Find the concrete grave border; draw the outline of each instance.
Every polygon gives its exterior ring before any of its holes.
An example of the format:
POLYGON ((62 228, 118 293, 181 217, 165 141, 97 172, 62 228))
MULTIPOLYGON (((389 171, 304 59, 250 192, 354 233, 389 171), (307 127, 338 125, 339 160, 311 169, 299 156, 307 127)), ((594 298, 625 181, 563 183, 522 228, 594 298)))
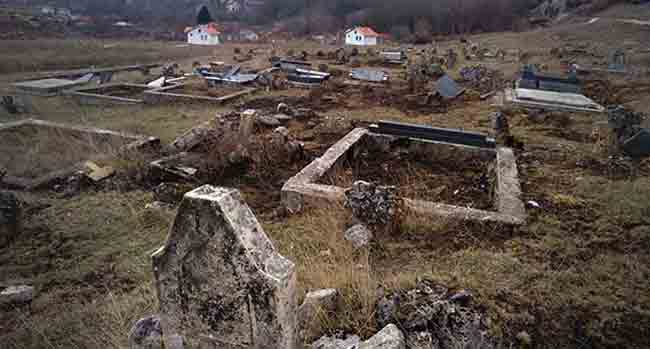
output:
MULTIPOLYGON (((528 108, 537 109, 552 110, 573 112, 596 113, 605 113, 605 108, 594 101, 594 105, 599 106, 592 108, 573 106, 568 104, 556 103, 550 103, 542 101, 538 101, 518 98, 516 94, 516 89, 505 89, 504 94, 504 100, 506 104, 511 104, 528 108)), ((536 91, 544 93, 567 94, 572 94, 570 93, 564 93, 540 90, 529 90, 532 91, 536 91)), ((584 96, 577 94, 573 94, 575 95, 584 96)))
MULTIPOLYGON (((496 158, 496 184, 495 197, 496 211, 487 211, 446 204, 420 200, 404 199, 408 208, 419 215, 432 218, 441 217, 447 217, 464 220, 489 221, 512 225, 520 225, 525 223, 526 218, 525 207, 520 198, 521 192, 515 155, 512 149, 505 147, 499 147, 492 149, 416 139, 411 139, 417 141, 417 146, 428 147, 446 147, 452 151, 473 152, 484 158, 496 158)), ((331 168, 342 161, 349 151, 355 151, 354 146, 366 137, 381 138, 391 140, 397 137, 375 134, 364 128, 356 128, 326 151, 324 155, 311 163, 300 172, 286 182, 282 189, 282 201, 289 211, 298 212, 302 210, 306 203, 323 201, 343 203, 345 199, 345 188, 317 183, 327 172, 331 168)))
POLYGON ((103 90, 116 87, 122 87, 141 88, 145 92, 153 88, 143 84, 119 83, 110 83, 91 87, 84 87, 69 91, 64 92, 65 95, 75 98, 80 104, 85 105, 117 104, 140 104, 144 103, 144 99, 139 99, 113 96, 102 94, 103 90))
MULTIPOLYGON (((65 131, 80 132, 80 133, 100 135, 107 135, 124 138, 131 141, 118 150, 119 153, 123 153, 144 151, 147 149, 157 149, 160 145, 160 138, 125 133, 102 129, 89 127, 72 126, 38 119, 27 119, 25 120, 0 124, 0 131, 3 131, 18 127, 27 126, 45 127, 61 129, 65 131)), ((66 177, 84 169, 86 161, 82 161, 70 167, 54 171, 33 179, 29 178, 6 175, 0 180, 0 184, 13 188, 27 190, 39 189, 58 179, 66 177)))
POLYGON ((155 89, 144 92, 144 103, 151 104, 179 102, 205 102, 218 104, 222 104, 226 102, 239 97, 257 92, 259 88, 245 88, 241 91, 236 92, 231 94, 219 97, 212 97, 186 94, 176 93, 171 92, 171 91, 182 88, 188 84, 181 84, 173 85, 155 89))

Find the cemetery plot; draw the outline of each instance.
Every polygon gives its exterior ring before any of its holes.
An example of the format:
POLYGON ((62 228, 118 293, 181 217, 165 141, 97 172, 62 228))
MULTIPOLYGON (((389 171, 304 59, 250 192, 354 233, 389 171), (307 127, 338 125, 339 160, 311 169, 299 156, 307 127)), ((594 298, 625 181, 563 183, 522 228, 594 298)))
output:
POLYGON ((256 92, 258 88, 246 88, 235 85, 223 84, 215 88, 209 87, 205 81, 193 82, 165 87, 145 92, 145 102, 151 104, 170 102, 184 102, 188 103, 195 102, 204 102, 220 104, 239 97, 256 92))
POLYGON ((491 209, 493 205, 490 185, 491 177, 494 173, 494 154, 485 153, 459 152, 450 147, 440 146, 440 150, 448 150, 447 152, 441 151, 432 156, 426 152, 428 147, 418 146, 416 141, 385 138, 381 140, 382 145, 375 142, 377 138, 367 137, 356 151, 339 165, 329 170, 319 183, 348 188, 357 180, 397 186, 400 196, 411 199, 437 202, 481 209, 491 209))
POLYGON ((105 130, 91 128, 73 127, 40 120, 25 120, 0 126, 0 167, 7 173, 2 179, 2 183, 7 186, 27 189, 37 188, 59 178, 64 177, 75 171, 82 169, 85 161, 111 158, 126 150, 136 150, 149 145, 155 145, 159 141, 155 138, 131 135, 105 130))
POLYGON ((77 89, 68 93, 75 99, 81 104, 139 104, 144 102, 144 92, 150 89, 147 85, 123 83, 116 83, 112 84, 108 84, 95 87, 77 89))
POLYGON ((323 201, 343 202, 345 189, 354 181, 361 179, 370 180, 382 185, 393 184, 400 186, 400 193, 408 208, 424 216, 443 216, 469 220, 492 221, 508 224, 522 224, 525 219, 525 208, 519 197, 521 193, 513 150, 499 146, 495 149, 440 142, 401 138, 373 133, 363 128, 357 128, 329 149, 322 157, 317 159, 286 183, 282 189, 283 202, 289 210, 295 212, 312 202, 323 201), (345 165, 357 162, 355 166, 345 165))

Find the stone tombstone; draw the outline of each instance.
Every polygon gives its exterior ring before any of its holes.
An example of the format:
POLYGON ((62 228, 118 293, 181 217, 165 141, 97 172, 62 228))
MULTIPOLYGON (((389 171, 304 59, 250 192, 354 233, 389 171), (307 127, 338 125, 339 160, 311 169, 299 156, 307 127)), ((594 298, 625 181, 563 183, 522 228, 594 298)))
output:
POLYGON ((293 263, 277 253, 272 243, 266 235, 249 207, 243 202, 240 192, 235 189, 215 187, 207 185, 187 193, 180 205, 165 246, 153 254, 153 267, 159 303, 162 328, 166 348, 195 348, 200 342, 202 348, 296 348, 296 328, 295 267, 293 263))
POLYGON ((625 70, 626 60, 625 52, 622 50, 618 49, 611 52, 609 58, 609 69, 614 70, 621 70, 619 71, 625 70))
POLYGON ((0 191, 0 248, 9 245, 21 232, 22 227, 23 209, 22 204, 15 194, 11 192, 0 191))

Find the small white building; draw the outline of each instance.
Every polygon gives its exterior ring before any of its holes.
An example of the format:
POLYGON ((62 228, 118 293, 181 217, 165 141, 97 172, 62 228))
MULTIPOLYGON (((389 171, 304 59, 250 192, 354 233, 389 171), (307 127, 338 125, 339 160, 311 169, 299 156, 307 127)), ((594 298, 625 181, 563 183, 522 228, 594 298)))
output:
POLYGON ((350 29, 345 32, 345 45, 370 46, 374 46, 379 44, 380 38, 382 36, 369 27, 357 27, 350 29))
POLYGON ((221 34, 217 27, 215 23, 208 23, 210 24, 201 25, 191 28, 191 27, 186 29, 187 37, 187 43, 194 45, 221 45, 220 34, 221 34))

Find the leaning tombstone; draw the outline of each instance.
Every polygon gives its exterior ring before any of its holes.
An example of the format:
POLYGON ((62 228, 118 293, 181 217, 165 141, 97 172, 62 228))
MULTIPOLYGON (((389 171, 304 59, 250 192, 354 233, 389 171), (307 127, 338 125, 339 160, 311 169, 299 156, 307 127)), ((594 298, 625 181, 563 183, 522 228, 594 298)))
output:
POLYGON ((249 207, 243 202, 240 192, 235 189, 203 186, 185 195, 181 204, 165 245, 153 255, 153 267, 160 309, 160 316, 165 348, 192 348, 197 347, 206 348, 296 348, 296 327, 295 268, 292 262, 278 254, 249 207))

